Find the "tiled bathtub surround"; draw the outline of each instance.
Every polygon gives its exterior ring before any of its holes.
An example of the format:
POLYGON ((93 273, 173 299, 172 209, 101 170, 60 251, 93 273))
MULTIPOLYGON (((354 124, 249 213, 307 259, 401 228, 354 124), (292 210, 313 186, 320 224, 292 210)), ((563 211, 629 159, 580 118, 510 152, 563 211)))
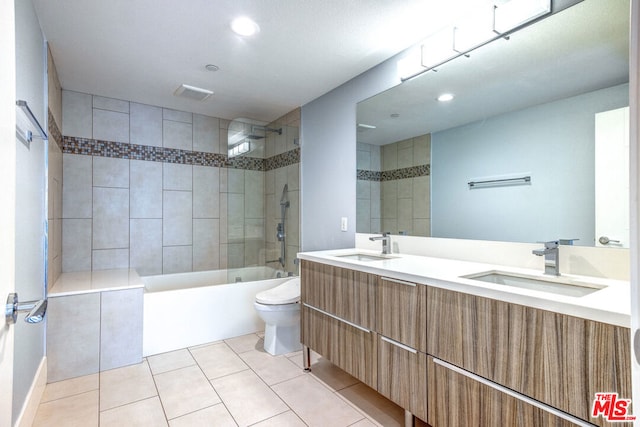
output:
MULTIPOLYGON (((282 174, 298 179, 299 148, 281 144, 286 151, 269 150, 269 139, 264 152, 272 155, 266 159, 226 159, 227 120, 73 92, 63 91, 63 163, 64 175, 63 198, 63 253, 62 268, 64 272, 135 267, 141 275, 194 271, 262 264, 267 258, 267 194, 270 174, 282 174)), ((291 218, 292 226, 298 230, 297 201, 296 216, 291 218)), ((297 182, 288 187, 299 188, 297 182)), ((297 253, 298 239, 294 243, 297 253)))
POLYGON ((429 236, 430 224, 430 135, 423 135, 383 146, 377 146, 361 143, 357 144, 357 233, 373 233, 388 231, 397 234, 401 232, 411 235, 429 236))

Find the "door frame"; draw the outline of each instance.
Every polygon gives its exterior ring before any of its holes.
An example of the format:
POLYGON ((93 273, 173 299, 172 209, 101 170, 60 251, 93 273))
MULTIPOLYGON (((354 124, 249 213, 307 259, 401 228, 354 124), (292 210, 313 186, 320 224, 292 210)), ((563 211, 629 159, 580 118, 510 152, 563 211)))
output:
MULTIPOLYGON (((0 206, 6 207, 0 210, 0 296, 1 304, 5 304, 8 293, 15 291, 15 205, 16 183, 16 138, 15 134, 16 118, 16 86, 15 5, 13 0, 1 0, 0 5, 0 50, 3 54, 3 59, 0 63, 0 96, 0 206)), ((0 426, 10 426, 12 421, 13 383, 14 335, 15 328, 8 325, 1 318, 0 337, 0 426)))

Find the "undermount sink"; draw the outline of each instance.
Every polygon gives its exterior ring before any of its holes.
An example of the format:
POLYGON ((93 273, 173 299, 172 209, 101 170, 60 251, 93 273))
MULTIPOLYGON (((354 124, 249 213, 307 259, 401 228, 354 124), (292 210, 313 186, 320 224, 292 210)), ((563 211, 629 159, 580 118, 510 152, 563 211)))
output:
POLYGON ((581 297, 605 288, 606 286, 582 282, 561 276, 557 277, 547 277, 522 275, 498 271, 490 271, 469 275, 462 277, 474 280, 506 286, 551 293, 564 296, 581 297))
POLYGON ((387 260, 394 257, 389 256, 385 255, 377 255, 358 253, 353 254, 337 255, 334 256, 341 258, 349 259, 353 260, 366 262, 373 261, 387 260))

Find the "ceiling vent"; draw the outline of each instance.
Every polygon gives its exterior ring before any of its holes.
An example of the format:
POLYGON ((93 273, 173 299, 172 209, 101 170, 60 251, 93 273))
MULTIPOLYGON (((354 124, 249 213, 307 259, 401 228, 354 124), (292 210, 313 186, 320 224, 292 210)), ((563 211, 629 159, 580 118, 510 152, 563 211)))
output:
POLYGON ((212 91, 196 87, 184 84, 183 84, 177 88, 174 93, 175 96, 188 98, 194 100, 203 101, 209 98, 214 92, 212 91))

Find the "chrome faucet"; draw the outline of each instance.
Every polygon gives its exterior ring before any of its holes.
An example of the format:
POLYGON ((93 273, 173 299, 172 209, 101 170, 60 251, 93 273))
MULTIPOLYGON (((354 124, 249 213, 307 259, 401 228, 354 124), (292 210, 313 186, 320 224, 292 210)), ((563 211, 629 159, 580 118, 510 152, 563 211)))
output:
POLYGON ((383 231, 382 236, 372 237, 369 238, 370 241, 376 241, 381 240, 382 242, 382 254, 390 254, 391 252, 391 244, 390 239, 391 241, 390 233, 388 232, 384 232, 383 231))
POLYGON ((550 241, 544 242, 544 248, 540 249, 533 250, 532 253, 537 256, 544 256, 544 266, 545 268, 544 273, 549 275, 560 276, 559 259, 559 241, 555 241, 550 241))

